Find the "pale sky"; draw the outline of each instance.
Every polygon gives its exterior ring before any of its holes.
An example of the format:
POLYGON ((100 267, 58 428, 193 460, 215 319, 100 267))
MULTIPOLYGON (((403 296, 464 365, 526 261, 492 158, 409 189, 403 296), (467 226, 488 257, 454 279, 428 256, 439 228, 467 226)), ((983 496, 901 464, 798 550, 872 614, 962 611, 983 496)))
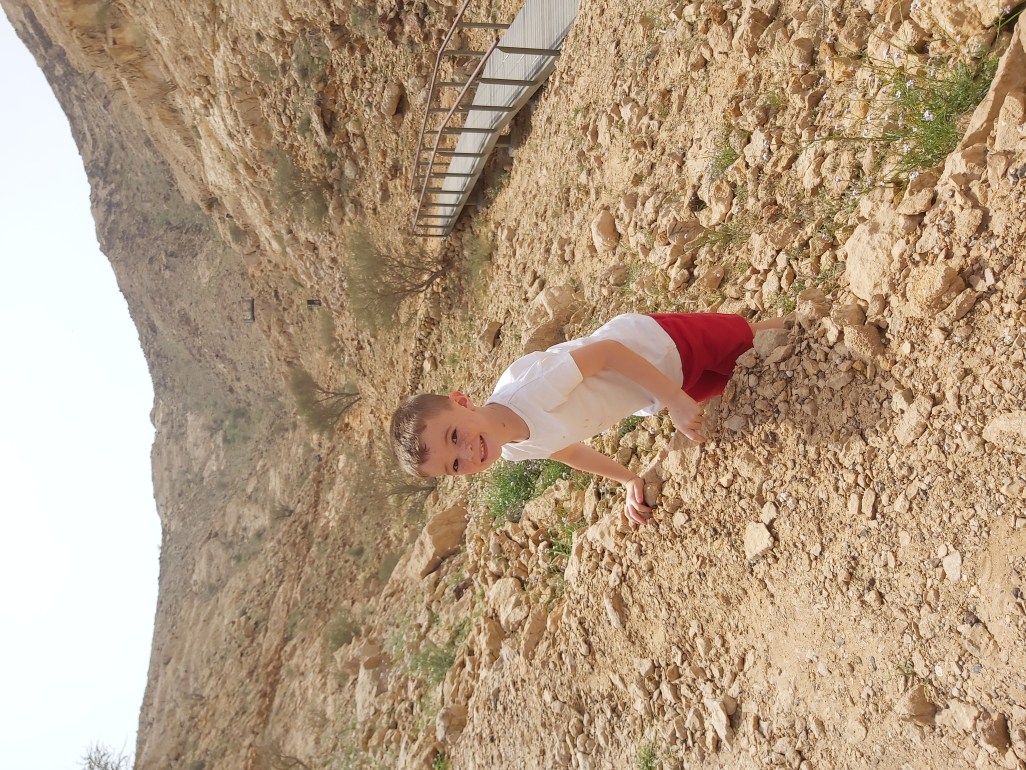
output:
POLYGON ((0 763, 11 770, 73 770, 93 742, 134 752, 138 716, 145 686, 156 601, 160 528, 153 498, 150 462, 152 388, 136 332, 108 261, 99 251, 89 208, 89 186, 65 117, 36 63, 0 12, 0 251, 4 287, 0 301, 0 509, 0 664, 3 670, 0 703, 0 763))

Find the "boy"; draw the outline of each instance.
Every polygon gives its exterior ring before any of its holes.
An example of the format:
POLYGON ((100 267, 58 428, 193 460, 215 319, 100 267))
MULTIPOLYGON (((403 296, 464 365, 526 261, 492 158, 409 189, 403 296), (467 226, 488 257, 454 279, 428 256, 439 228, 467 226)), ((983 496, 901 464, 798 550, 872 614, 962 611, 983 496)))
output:
POLYGON ((710 314, 627 314, 616 317, 588 336, 518 358, 503 374, 489 400, 476 407, 466 395, 456 390, 448 396, 421 394, 407 399, 393 414, 390 431, 392 447, 403 470, 418 476, 464 475, 484 471, 498 459, 517 460, 551 458, 576 469, 616 480, 626 487, 625 515, 636 525, 645 523, 651 510, 644 500, 644 481, 627 468, 581 442, 605 430, 630 414, 651 415, 665 407, 677 428, 693 441, 702 442, 703 401, 722 393, 739 355, 751 348, 756 331, 785 327, 783 317, 751 324, 740 315, 710 314))

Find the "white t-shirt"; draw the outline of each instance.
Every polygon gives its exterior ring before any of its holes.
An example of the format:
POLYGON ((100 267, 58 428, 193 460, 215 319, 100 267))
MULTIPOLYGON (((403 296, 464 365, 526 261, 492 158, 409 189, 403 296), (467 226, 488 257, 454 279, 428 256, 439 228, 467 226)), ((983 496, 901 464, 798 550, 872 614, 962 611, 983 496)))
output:
POLYGON ((558 344, 546 350, 531 353, 515 361, 502 375, 488 401, 505 405, 525 420, 531 434, 527 440, 503 445, 502 458, 515 461, 546 458, 575 443, 593 437, 631 414, 648 415, 658 413, 663 407, 644 388, 618 373, 605 371, 584 380, 570 353, 574 349, 598 340, 609 339, 618 341, 647 360, 674 382, 683 383, 683 373, 679 354, 672 339, 653 318, 639 314, 625 314, 614 318, 587 337, 558 344))

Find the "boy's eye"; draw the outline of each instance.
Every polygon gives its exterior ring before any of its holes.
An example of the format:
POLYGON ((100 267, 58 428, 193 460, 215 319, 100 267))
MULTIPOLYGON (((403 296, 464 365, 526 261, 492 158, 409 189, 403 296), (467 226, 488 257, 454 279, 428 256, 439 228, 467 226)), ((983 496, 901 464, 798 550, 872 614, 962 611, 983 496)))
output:
MULTIPOLYGON (((457 432, 454 428, 451 435, 451 440, 454 446, 457 442, 457 432)), ((458 472, 459 466, 459 462, 456 458, 453 463, 452 469, 454 474, 458 472)))

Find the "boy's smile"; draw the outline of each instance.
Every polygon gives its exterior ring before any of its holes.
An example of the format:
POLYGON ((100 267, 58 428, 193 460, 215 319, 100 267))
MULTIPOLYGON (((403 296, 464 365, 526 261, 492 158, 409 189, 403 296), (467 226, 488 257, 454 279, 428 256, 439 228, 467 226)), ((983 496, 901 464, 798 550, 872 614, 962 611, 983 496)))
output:
POLYGON ((501 455, 502 446, 506 443, 526 438, 527 428, 521 419, 501 405, 487 404, 482 407, 475 407, 468 397, 458 391, 453 391, 447 409, 425 420, 420 441, 426 452, 426 458, 420 467, 422 474, 432 477, 448 475, 467 475, 487 470, 501 455))

